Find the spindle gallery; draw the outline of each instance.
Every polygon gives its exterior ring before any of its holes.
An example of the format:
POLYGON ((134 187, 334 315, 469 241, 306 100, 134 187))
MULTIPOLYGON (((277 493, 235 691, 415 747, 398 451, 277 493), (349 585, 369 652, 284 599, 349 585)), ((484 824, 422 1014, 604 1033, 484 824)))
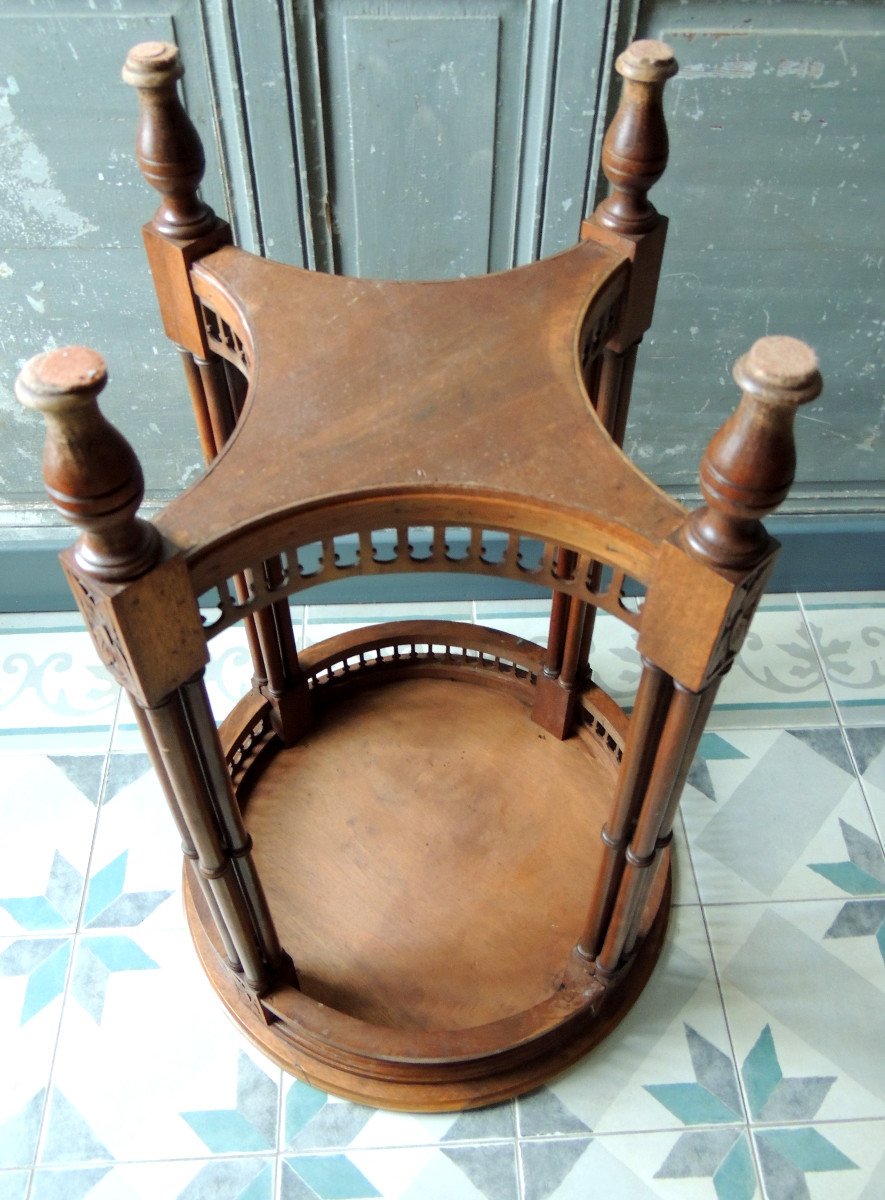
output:
POLYGON ((123 68, 140 101, 137 161, 162 202, 143 232, 166 332, 180 350, 207 471, 150 524, 136 516, 145 485, 136 455, 97 407, 107 370, 97 352, 74 346, 31 359, 16 384, 20 400, 46 417, 45 482, 57 509, 81 531, 62 563, 102 661, 128 693, 182 841, 186 913, 197 952, 220 1000, 252 1040, 287 1070, 341 1096, 383 1107, 435 1111, 481 1106, 531 1089, 583 1055, 618 1023, 645 985, 665 939, 670 900, 671 832, 679 796, 720 681, 736 656, 778 550, 760 521, 782 501, 794 475, 793 417, 821 388, 814 352, 788 336, 757 340, 734 367, 740 403, 709 445, 699 469, 704 506, 691 513, 655 487, 621 452, 636 351, 652 317, 667 223, 647 198, 667 163, 662 91, 678 67, 666 44, 639 40, 617 59, 624 91, 601 156, 611 193, 582 224, 578 243, 564 254, 498 275, 441 282, 384 282, 319 274, 255 257, 233 246, 229 229, 197 195, 205 163, 200 140, 178 97, 179 51, 165 42, 136 45, 123 68), (428 619, 371 626, 297 651, 289 610, 291 597, 335 578, 398 572, 455 572, 542 584, 553 593, 547 648, 489 628, 428 619), (636 629, 643 674, 630 718, 595 684, 587 662, 598 608, 636 629), (217 729, 203 677, 214 635, 242 621, 254 666, 253 686, 217 729))

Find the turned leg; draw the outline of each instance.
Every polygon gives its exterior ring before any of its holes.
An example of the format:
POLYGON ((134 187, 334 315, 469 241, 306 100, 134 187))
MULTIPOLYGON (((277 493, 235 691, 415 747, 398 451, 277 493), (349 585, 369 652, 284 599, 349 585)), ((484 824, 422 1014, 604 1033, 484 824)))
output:
POLYGON ((602 829, 603 858, 584 933, 578 945, 578 952, 588 959, 595 959, 609 928, 626 862, 625 855, 640 809, 654 758, 654 749, 661 734, 672 691, 672 679, 649 662, 645 662, 631 719, 611 819, 602 829))
POLYGON ((172 796, 173 812, 180 815, 203 889, 211 895, 211 908, 220 920, 218 928, 229 954, 241 965, 247 985, 260 994, 270 983, 281 962, 280 946, 251 855, 251 839, 242 824, 201 676, 185 684, 163 704, 143 709, 142 720, 147 724, 172 796))
POLYGON ((603 858, 586 927, 576 950, 604 981, 614 975, 635 952, 645 905, 670 841, 679 798, 721 679, 736 655, 772 564, 775 546, 760 521, 785 497, 795 470, 793 427, 797 407, 817 396, 821 386, 816 359, 810 348, 792 338, 762 338, 737 362, 734 374, 743 391, 737 409, 712 440, 701 462, 701 487, 706 503, 689 517, 668 552, 660 581, 652 581, 643 612, 639 648, 644 657, 644 668, 630 726, 611 818, 602 832, 603 858), (691 605, 691 580, 715 582, 719 598, 704 619, 691 605), (710 646, 704 660, 694 649, 698 644, 710 646))
POLYGON ((162 544, 155 527, 135 516, 144 493, 142 470, 130 445, 100 412, 96 399, 108 380, 104 363, 96 352, 77 346, 41 355, 27 363, 15 386, 21 402, 43 413, 47 426, 43 476, 56 508, 82 531, 65 565, 99 653, 109 669, 130 694, 182 840, 184 853, 194 864, 229 964, 256 994, 268 988, 283 969, 290 975, 251 857, 251 841, 244 828, 203 684, 206 644, 187 569, 182 559, 162 544), (176 626, 167 637, 160 630, 169 613, 175 613, 176 626))

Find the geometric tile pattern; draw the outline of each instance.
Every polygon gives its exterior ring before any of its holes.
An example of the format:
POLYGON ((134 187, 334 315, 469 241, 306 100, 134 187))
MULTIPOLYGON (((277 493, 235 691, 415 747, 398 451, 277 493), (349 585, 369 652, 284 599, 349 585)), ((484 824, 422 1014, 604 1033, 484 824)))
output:
MULTIPOLYGON (((740 657, 724 684, 691 771, 676 832, 678 892, 665 947, 650 983, 619 1027, 582 1062, 527 1097, 478 1111, 444 1114, 395 1114, 348 1103, 290 1078, 247 1044, 220 1009, 195 961, 180 907, 181 847, 128 712, 72 615, 0 619, 0 1001, 0 1200, 356 1200, 378 1196, 404 1200, 713 1200, 879 1200, 885 1193, 885 671, 882 658, 885 595, 766 598, 740 657)), ((550 605, 535 601, 296 609, 299 646, 356 625, 423 614, 487 624, 544 642, 550 605)), ((597 621, 591 660, 597 680, 629 707, 641 667, 631 630, 603 613, 597 621)), ((245 689, 251 672, 240 631, 219 637, 207 680, 213 708, 223 714, 245 689)))

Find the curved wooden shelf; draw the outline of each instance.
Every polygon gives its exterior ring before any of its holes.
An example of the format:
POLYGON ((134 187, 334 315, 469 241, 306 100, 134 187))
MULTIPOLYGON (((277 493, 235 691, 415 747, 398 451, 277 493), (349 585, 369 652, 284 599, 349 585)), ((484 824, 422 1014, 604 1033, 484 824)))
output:
MULTIPOLYGON (((586 692, 577 736, 562 742, 532 724, 530 710, 539 648, 495 632, 465 628, 462 653, 440 646, 440 629, 427 624, 424 650, 397 659, 380 651, 392 638, 376 633, 377 656, 367 655, 365 630, 313 647, 303 658, 316 695, 324 692, 316 725, 290 749, 261 734, 268 703, 251 692, 222 726, 222 743, 234 769, 255 860, 282 943, 297 964, 300 990, 287 985, 262 998, 263 1014, 230 981, 202 895, 186 873, 187 909, 194 939, 213 985, 237 1021, 288 1071, 364 1102, 407 1109, 431 1110, 480 1105, 530 1089, 578 1058, 622 1017, 642 988, 660 949, 669 907, 669 859, 664 857, 642 919, 641 948, 625 972, 604 988, 574 955, 603 851, 597 834, 610 809, 627 719, 597 687, 586 692)), ((413 650, 421 623, 391 628, 413 650)))

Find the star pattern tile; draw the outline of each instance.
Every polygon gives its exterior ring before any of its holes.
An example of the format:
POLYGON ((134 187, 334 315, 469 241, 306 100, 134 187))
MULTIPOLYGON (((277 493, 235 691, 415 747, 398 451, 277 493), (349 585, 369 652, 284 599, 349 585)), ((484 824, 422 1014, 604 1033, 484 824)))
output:
MULTIPOLYGON (((871 665, 862 661, 863 629, 878 627, 885 605, 865 603, 858 618, 815 598, 808 623, 795 597, 769 598, 723 693, 689 776, 678 845, 683 882, 664 958, 633 1013, 582 1065, 521 1100, 461 1114, 392 1114, 349 1103, 286 1077, 247 1045, 216 1008, 187 943, 179 903, 180 850, 163 798, 124 712, 111 743, 116 690, 68 630, 0 640, 0 721, 10 713, 0 817, 15 841, 0 842, 0 1033, 5 1073, 0 1095, 0 1200, 319 1200, 478 1200, 669 1200, 689 1194, 697 1200, 871 1200, 885 1194, 880 1016, 885 985, 885 739, 871 665)), ((606 614, 596 623, 595 676, 629 707, 640 667, 632 633, 606 614)), ((474 606, 444 603, 435 614, 507 627, 542 642, 546 631, 545 603, 489 601, 474 606)), ((222 712, 241 692, 249 672, 242 641, 231 631, 208 675, 213 704, 222 712)), ((299 645, 365 620, 349 606, 298 610, 299 645)), ((385 604, 380 620, 410 615, 385 604)))

